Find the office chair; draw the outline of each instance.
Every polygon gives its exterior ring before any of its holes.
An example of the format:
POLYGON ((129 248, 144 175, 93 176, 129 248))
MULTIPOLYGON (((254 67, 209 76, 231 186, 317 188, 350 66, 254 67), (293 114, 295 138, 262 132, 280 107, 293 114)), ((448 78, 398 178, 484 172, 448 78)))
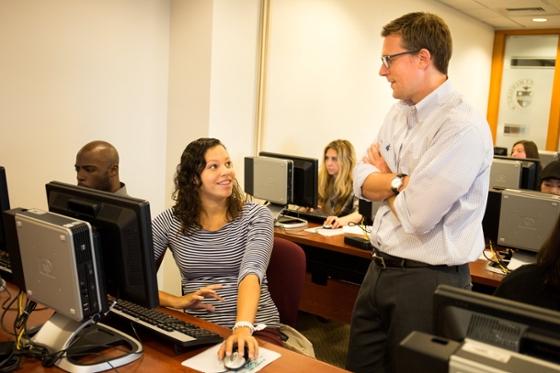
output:
POLYGON ((306 269, 306 258, 305 253, 299 245, 286 239, 274 237, 273 249, 267 271, 268 286, 271 297, 278 309, 281 323, 286 324, 295 328, 297 320, 299 304, 304 284, 306 269))

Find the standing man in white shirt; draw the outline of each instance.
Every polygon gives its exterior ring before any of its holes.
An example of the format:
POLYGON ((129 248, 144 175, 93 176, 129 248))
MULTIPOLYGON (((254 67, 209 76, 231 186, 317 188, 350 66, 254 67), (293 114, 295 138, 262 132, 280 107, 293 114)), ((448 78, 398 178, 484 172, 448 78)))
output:
POLYGON ((381 30, 384 40, 379 74, 387 79, 398 102, 389 111, 376 139, 354 171, 354 187, 356 196, 384 202, 377 212, 370 238, 375 249, 372 262, 363 281, 353 310, 347 365, 348 369, 357 372, 385 372, 395 369, 395 352, 401 340, 414 330, 431 333, 433 320, 433 292, 439 283, 467 288, 471 285, 468 263, 478 258, 485 245, 481 223, 486 205, 493 148, 490 131, 486 120, 474 111, 453 88, 448 80, 447 69, 452 50, 451 33, 442 18, 428 13, 418 12, 408 14, 390 22, 381 30))

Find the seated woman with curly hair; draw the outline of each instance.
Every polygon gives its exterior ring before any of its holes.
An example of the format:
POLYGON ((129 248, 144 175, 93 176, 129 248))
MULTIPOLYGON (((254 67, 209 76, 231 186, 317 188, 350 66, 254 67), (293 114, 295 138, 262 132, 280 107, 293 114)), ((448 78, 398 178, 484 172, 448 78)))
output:
POLYGON ((256 324, 266 324, 266 329, 256 332, 260 337, 277 344, 282 345, 279 330, 279 314, 267 288, 266 270, 270 259, 273 242, 273 217, 266 207, 245 201, 238 185, 232 163, 225 147, 218 139, 201 138, 188 144, 181 157, 175 177, 174 206, 162 212, 153 221, 153 242, 156 264, 169 248, 181 273, 182 297, 159 291, 160 305, 182 309, 191 314, 234 330, 226 340, 218 353, 220 358, 231 354, 234 343, 238 344, 239 351, 243 351, 246 345, 251 359, 258 355, 258 342, 253 336, 256 324))

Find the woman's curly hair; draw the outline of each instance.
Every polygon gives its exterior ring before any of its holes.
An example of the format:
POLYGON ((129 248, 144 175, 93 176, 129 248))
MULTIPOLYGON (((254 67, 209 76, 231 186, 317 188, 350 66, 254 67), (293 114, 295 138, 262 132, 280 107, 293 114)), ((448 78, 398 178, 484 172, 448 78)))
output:
MULTIPOLYGON (((201 185, 201 180, 200 176, 206 165, 205 155, 208 149, 218 146, 226 147, 218 139, 212 138, 200 138, 189 143, 183 152, 179 163, 176 170, 175 181, 175 190, 172 197, 175 202, 173 209, 174 216, 182 222, 182 233, 189 236, 201 228, 200 222, 201 204, 199 192, 201 185)), ((233 220, 241 214, 243 203, 243 196, 236 179, 234 179, 233 190, 231 195, 228 199, 227 217, 229 221, 233 220)))

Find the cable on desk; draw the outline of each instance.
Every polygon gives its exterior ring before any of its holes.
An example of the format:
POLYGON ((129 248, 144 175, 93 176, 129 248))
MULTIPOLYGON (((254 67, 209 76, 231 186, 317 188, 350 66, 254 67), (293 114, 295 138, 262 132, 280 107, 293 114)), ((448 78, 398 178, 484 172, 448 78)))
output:
MULTIPOLYGON (((507 268, 507 265, 500 254, 495 250, 493 246, 492 241, 489 241, 489 247, 493 257, 492 258, 487 256, 486 252, 484 250, 483 253, 484 257, 490 262, 496 264, 499 268, 504 274, 507 274, 511 272, 511 270, 507 268)), ((509 253, 507 254, 511 256, 511 252, 507 252, 509 253)))
POLYGON ((364 223, 365 219, 362 217, 361 221, 358 224, 351 222, 348 223, 348 226, 357 226, 363 231, 365 240, 369 240, 369 234, 371 233, 371 229, 368 229, 366 225, 364 223))
POLYGON ((21 292, 18 295, 18 315, 14 321, 14 333, 16 336, 16 349, 21 351, 25 347, 24 343, 28 340, 27 335, 27 322, 30 315, 34 310, 38 303, 27 299, 25 293, 21 292))
POLYGON ((9 297, 2 303, 2 307, 3 311, 0 317, 0 325, 2 329, 6 334, 11 335, 15 335, 12 331, 8 330, 4 322, 5 316, 6 315, 8 311, 15 311, 18 309, 12 309, 11 307, 18 297, 17 294, 13 299, 11 293, 8 289, 7 291, 9 295, 9 297))

